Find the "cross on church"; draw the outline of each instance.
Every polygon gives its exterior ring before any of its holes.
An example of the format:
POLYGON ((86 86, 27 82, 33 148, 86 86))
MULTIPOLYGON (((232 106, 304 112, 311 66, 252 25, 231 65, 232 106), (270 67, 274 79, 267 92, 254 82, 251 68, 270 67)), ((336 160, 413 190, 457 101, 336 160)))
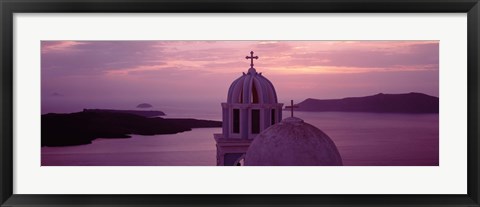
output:
POLYGON ((250 53, 251 55, 250 56, 246 56, 246 59, 251 59, 251 64, 250 65, 252 69, 254 65, 253 63, 253 59, 258 59, 258 56, 253 56, 254 52, 252 50, 250 53))
POLYGON ((291 117, 293 117, 293 114, 294 108, 300 108, 298 106, 294 106, 293 101, 292 99, 291 101, 291 105, 289 106, 284 107, 286 108, 290 108, 291 110, 291 117))

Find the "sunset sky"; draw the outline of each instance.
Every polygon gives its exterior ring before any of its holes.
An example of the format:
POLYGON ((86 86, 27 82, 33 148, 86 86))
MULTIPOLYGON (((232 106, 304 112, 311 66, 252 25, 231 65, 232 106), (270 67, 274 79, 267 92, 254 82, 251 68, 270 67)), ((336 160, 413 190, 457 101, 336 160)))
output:
POLYGON ((157 109, 190 107, 220 109, 220 103, 226 100, 227 91, 232 81, 248 70, 250 61, 245 58, 252 49, 260 59, 254 61, 256 70, 273 82, 280 102, 288 103, 290 99, 300 102, 307 98, 325 99, 372 95, 379 93, 398 93, 419 92, 435 96, 439 95, 439 41, 434 41, 41 41, 41 69, 42 113, 51 112, 70 112, 85 108, 103 108, 130 109, 143 102, 150 103, 157 109))

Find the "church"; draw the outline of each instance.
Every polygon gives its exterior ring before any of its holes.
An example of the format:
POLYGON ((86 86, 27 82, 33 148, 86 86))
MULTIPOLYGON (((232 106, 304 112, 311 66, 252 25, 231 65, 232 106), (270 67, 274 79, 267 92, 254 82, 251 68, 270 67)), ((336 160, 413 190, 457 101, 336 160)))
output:
POLYGON ((341 157, 333 141, 319 129, 293 116, 293 103, 291 117, 282 120, 283 103, 278 103, 277 95, 274 86, 262 73, 258 73, 254 67, 253 61, 259 58, 252 50, 245 58, 250 60, 250 69, 231 83, 227 96, 227 102, 221 103, 222 109, 222 134, 214 134, 217 151, 217 166, 239 166, 243 165, 264 166, 293 166, 304 165, 308 166, 329 165, 342 165, 341 157))

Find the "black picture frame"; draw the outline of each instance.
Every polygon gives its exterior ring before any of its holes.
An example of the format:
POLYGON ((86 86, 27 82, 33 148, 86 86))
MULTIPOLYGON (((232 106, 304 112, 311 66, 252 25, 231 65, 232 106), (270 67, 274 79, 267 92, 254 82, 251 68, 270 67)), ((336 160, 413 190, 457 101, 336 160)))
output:
POLYGON ((1 158, 0 163, 0 202, 1 206, 163 206, 271 206, 275 205, 288 206, 424 206, 480 206, 479 191, 479 125, 478 121, 479 113, 479 50, 480 46, 479 37, 480 4, 478 0, 338 0, 180 0, 71 0, 0 0, 1 18, 1 45, 0 58, 1 68, 0 79, 1 85, 0 96, 1 132, 0 149, 1 158), (13 88, 13 14, 18 13, 115 13, 118 12, 153 13, 159 12, 172 13, 202 12, 225 13, 255 13, 259 12, 274 13, 286 12, 291 13, 323 12, 336 13, 456 13, 468 13, 468 153, 468 193, 464 195, 311 195, 31 195, 13 194, 13 123, 13 88))

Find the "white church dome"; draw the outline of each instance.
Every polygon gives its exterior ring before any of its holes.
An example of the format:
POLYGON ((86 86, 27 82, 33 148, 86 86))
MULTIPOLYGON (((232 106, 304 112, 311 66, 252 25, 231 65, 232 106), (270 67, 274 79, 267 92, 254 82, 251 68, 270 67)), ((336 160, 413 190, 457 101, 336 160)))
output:
POLYGON ((243 75, 234 81, 231 85, 228 91, 227 103, 242 103, 246 104, 249 103, 268 104, 272 104, 277 103, 277 96, 273 84, 266 78, 260 73, 256 72, 255 68, 250 68, 247 74, 243 73, 243 75))
POLYGON ((245 165, 254 166, 334 166, 343 165, 341 157, 335 144, 326 134, 316 127, 304 122, 303 120, 295 117, 289 117, 274 125, 266 129, 255 138, 247 151, 245 158, 245 165))

